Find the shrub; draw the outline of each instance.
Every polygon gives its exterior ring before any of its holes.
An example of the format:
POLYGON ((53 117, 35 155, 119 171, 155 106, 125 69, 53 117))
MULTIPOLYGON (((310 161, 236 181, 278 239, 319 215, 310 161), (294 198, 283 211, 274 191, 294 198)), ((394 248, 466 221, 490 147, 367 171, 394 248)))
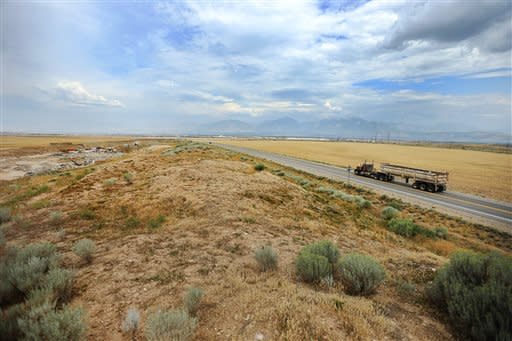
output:
POLYGON ((164 223, 166 219, 165 216, 161 215, 159 215, 155 218, 153 218, 148 221, 148 226, 153 229, 161 227, 163 223, 164 223))
POLYGON ((278 256, 275 250, 269 245, 260 248, 255 251, 254 256, 259 266, 261 271, 273 270, 277 269, 278 263, 278 256))
POLYGON ((56 235, 59 241, 60 239, 60 241, 64 240, 66 233, 64 229, 62 227, 60 230, 56 232, 56 235))
POLYGON ((125 181, 129 184, 132 184, 133 182, 133 175, 131 173, 127 172, 125 172, 124 174, 123 172, 123 177, 125 181))
POLYGON ((39 286, 43 281, 45 275, 48 271, 57 267, 59 263, 59 258, 54 245, 47 243, 39 243, 37 244, 30 244, 26 247, 20 250, 15 249, 7 260, 4 269, 5 273, 5 280, 9 282, 16 290, 27 296, 29 292, 39 286))
POLYGON ((413 220, 394 218, 389 221, 388 220, 387 228, 391 231, 395 233, 406 237, 410 237, 414 236, 418 234, 419 230, 418 226, 411 221, 413 220))
POLYGON ((319 282, 324 278, 332 274, 332 267, 327 258, 321 255, 316 254, 302 251, 298 256, 296 260, 296 273, 303 281, 308 282, 319 282))
POLYGON ((184 298, 184 305, 186 310, 190 314, 194 316, 195 316, 199 308, 201 300, 204 294, 204 291, 200 288, 196 287, 192 287, 187 290, 187 291, 184 298))
POLYGON ((259 163, 255 165, 254 168, 257 171, 263 171, 265 169, 265 165, 261 163, 259 163))
POLYGON ((431 287, 427 290, 427 294, 438 307, 447 312, 451 320, 462 330, 466 331, 470 337, 476 340, 511 340, 512 333, 512 257, 493 253, 484 255, 466 251, 460 251, 453 254, 449 262, 439 270, 431 287))
POLYGON ((77 255, 83 259, 88 263, 90 263, 91 262, 93 258, 93 254, 95 250, 95 244, 92 240, 88 239, 81 239, 74 244, 73 248, 73 252, 77 255))
POLYGON ((448 230, 444 227, 435 227, 433 233, 434 231, 435 236, 439 238, 446 239, 448 234, 448 230))
POLYGON ((10 208, 6 207, 0 207, 0 224, 2 224, 10 221, 11 219, 11 212, 10 208))
POLYGON ((80 218, 86 220, 94 220, 96 216, 94 212, 94 211, 89 208, 84 208, 86 209, 82 209, 79 214, 80 218))
POLYGON ((49 271, 46 276, 45 281, 44 288, 53 293, 53 297, 60 303, 64 303, 69 301, 71 297, 72 293, 73 281, 73 272, 70 270, 60 268, 56 268, 49 271))
POLYGON ((392 201, 388 203, 388 206, 395 208, 397 210, 401 211, 403 209, 403 205, 404 206, 402 201, 394 200, 392 200, 392 201))
POLYGON ((141 224, 141 222, 139 218, 135 216, 130 216, 126 221, 126 227, 129 228, 135 228, 140 226, 141 224))
POLYGON ((382 218, 386 220, 390 220, 394 218, 398 217, 400 212, 396 208, 389 206, 387 206, 382 209, 381 214, 382 218))
POLYGON ((359 208, 370 208, 372 204, 371 201, 368 200, 360 196, 355 196, 354 199, 359 208))
POLYGON ((117 179, 115 178, 110 178, 106 180, 103 183, 104 186, 109 187, 114 185, 117 181, 117 179))
POLYGON ((62 218, 62 213, 58 211, 52 211, 49 216, 50 222, 51 224, 55 225, 61 222, 62 218))
POLYGON ((18 325, 24 340, 81 340, 85 337, 86 326, 83 320, 83 311, 79 308, 71 308, 65 307, 60 310, 55 310, 53 304, 47 302, 43 304, 32 306, 28 312, 18 319, 18 325))
POLYGON ((133 340, 135 337, 135 333, 137 330, 139 326, 140 322, 140 314, 138 310, 134 308, 129 308, 126 315, 124 320, 122 323, 121 327, 123 332, 127 333, 131 333, 133 340))
POLYGON ((384 269, 375 259, 370 256, 356 253, 352 253, 341 258, 338 264, 338 273, 342 283, 347 293, 351 295, 367 295, 373 293, 375 290, 385 278, 385 273, 384 269))
POLYGON ((6 240, 4 232, 2 228, 0 228, 0 248, 1 248, 5 247, 6 243, 6 240))
POLYGON ((340 253, 338 248, 335 244, 327 240, 323 240, 318 242, 305 246, 301 252, 306 252, 311 253, 322 256, 326 258, 330 264, 335 265, 338 260, 340 253))
POLYGON ((193 334, 195 330, 197 322, 195 318, 191 317, 184 310, 171 310, 169 311, 158 311, 150 315, 147 320, 145 326, 145 334, 148 340, 151 341, 167 340, 180 341, 188 340, 193 334))

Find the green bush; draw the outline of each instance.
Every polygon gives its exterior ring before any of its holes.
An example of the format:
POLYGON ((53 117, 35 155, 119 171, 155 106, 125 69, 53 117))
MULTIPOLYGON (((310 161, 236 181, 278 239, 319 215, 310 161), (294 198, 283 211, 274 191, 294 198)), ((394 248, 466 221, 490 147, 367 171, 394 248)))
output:
POLYGON ((448 234, 448 230, 444 227, 435 227, 433 233, 434 231, 435 236, 439 238, 446 239, 448 234))
POLYGON ((370 208, 372 204, 372 202, 360 196, 355 196, 354 199, 359 208, 370 208))
POLYGON ((351 253, 341 258, 337 267, 339 277, 347 293, 351 295, 368 295, 374 292, 376 289, 385 278, 385 272, 383 267, 373 258, 367 255, 355 253, 351 253))
POLYGON ((338 261, 340 254, 338 247, 330 241, 326 240, 322 240, 312 244, 305 246, 301 252, 306 252, 311 253, 322 256, 326 258, 330 264, 334 265, 338 261))
POLYGON ((419 232, 419 226, 412 222, 412 220, 406 219, 405 219, 394 218, 389 221, 388 222, 387 226, 389 230, 397 234, 407 237, 412 237, 418 234, 419 232))
POLYGON ((265 165, 261 163, 259 163, 255 165, 254 168, 257 171, 263 171, 265 169, 265 165))
POLYGON ((195 330, 197 322, 195 318, 189 316, 188 313, 182 310, 172 310, 168 311, 158 311, 149 315, 145 325, 145 334, 148 341, 159 341, 163 340, 184 341, 191 338, 195 330))
POLYGON ((78 308, 71 308, 65 307, 60 310, 55 310, 53 304, 49 303, 45 303, 40 305, 31 307, 30 311, 26 314, 18 319, 18 325, 24 340, 52 340, 63 341, 67 340, 74 341, 82 340, 85 336, 86 326, 83 319, 84 312, 78 308))
POLYGON ((270 245, 266 245, 256 250, 254 254, 255 259, 259 266, 261 271, 273 270, 277 269, 278 263, 278 256, 275 250, 270 245))
POLYGON ((116 185, 117 179, 115 178, 111 178, 104 180, 103 185, 106 187, 110 187, 114 185, 115 183, 116 185))
POLYGON ((319 282, 324 278, 332 274, 332 267, 327 258, 321 255, 302 251, 298 256, 296 260, 296 273, 303 281, 308 282, 319 282))
POLYGON ((56 300, 60 303, 64 303, 69 301, 72 295, 73 279, 74 276, 72 271, 70 270, 60 268, 56 268, 49 271, 46 276, 45 281, 44 288, 52 292, 56 300))
POLYGON ((467 251, 460 251, 453 254, 449 262, 439 270, 431 286, 427 291, 428 296, 441 309, 447 312, 449 317, 460 330, 466 332, 473 340, 512 340, 512 257, 493 253, 485 255, 467 251))
POLYGON ((95 244, 92 240, 88 239, 81 239, 74 244, 73 248, 73 252, 84 260, 88 263, 90 263, 91 262, 93 258, 93 254, 95 250, 95 244))
POLYGON ((386 220, 390 220, 398 217, 400 212, 396 208, 389 206, 382 208, 381 214, 382 218, 386 220))
POLYGON ((204 291, 200 288, 196 287, 192 287, 187 290, 187 291, 184 298, 184 305, 187 312, 193 316, 195 316, 199 308, 201 300, 204 295, 204 291))
POLYGON ((0 207, 0 224, 2 224, 10 221, 11 219, 11 212, 10 208, 6 207, 0 207))

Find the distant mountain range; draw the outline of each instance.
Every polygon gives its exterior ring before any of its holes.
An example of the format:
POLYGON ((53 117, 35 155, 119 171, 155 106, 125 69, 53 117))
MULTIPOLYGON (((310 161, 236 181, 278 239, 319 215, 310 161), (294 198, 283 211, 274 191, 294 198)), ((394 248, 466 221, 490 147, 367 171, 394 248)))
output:
POLYGON ((273 120, 251 123, 240 120, 223 120, 201 125, 192 130, 191 133, 209 135, 250 136, 272 136, 295 137, 314 137, 354 139, 401 140, 416 140, 462 142, 497 143, 511 143, 510 135, 492 132, 439 132, 410 128, 399 129, 393 124, 365 120, 360 118, 337 118, 306 121, 301 121, 288 117, 284 117, 273 120))

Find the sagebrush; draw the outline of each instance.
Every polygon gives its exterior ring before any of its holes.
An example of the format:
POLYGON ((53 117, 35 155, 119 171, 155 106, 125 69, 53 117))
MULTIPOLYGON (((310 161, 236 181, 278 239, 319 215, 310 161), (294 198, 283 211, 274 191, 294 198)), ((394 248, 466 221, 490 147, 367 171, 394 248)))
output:
POLYGON ((512 340, 512 257, 496 253, 480 254, 468 251, 460 251, 453 254, 449 262, 439 270, 431 286, 427 292, 429 297, 441 310, 445 311, 456 326, 474 340, 512 340))
POLYGON ((277 269, 278 263, 278 256, 276 251, 270 245, 266 245, 256 250, 254 256, 258 264, 261 271, 266 271, 273 270, 277 269))
POLYGON ((385 278, 385 270, 375 259, 367 255, 356 253, 352 253, 342 257, 338 263, 337 268, 337 273, 347 293, 351 295, 367 295, 372 294, 385 278))
POLYGON ((182 341, 189 340, 193 335, 197 324, 197 320, 189 315, 186 311, 180 310, 174 310, 164 311, 160 310, 149 315, 145 324, 145 332, 146 338, 150 341, 158 341, 165 340, 182 341))

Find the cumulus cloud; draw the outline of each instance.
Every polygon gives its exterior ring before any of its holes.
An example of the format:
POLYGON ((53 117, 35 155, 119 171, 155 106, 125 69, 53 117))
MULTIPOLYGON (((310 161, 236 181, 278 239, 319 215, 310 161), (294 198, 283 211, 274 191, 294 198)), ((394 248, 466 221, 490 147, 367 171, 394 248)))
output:
POLYGON ((57 99, 70 103, 74 105, 89 106, 123 107, 123 104, 118 100, 105 98, 104 96, 93 94, 86 90, 80 82, 72 81, 60 81, 57 85, 53 93, 57 99))
POLYGON ((452 43, 462 41, 486 31, 492 28, 491 34, 497 34, 494 40, 499 45, 506 42, 507 35, 500 36, 500 31, 510 26, 510 19, 512 4, 509 0, 493 1, 477 1, 453 0, 451 1, 434 1, 412 2, 412 6, 401 9, 399 18, 392 28, 385 45, 391 48, 400 48, 409 43, 416 41, 431 41, 452 43), (495 26, 497 22, 507 24, 502 26, 495 26))

